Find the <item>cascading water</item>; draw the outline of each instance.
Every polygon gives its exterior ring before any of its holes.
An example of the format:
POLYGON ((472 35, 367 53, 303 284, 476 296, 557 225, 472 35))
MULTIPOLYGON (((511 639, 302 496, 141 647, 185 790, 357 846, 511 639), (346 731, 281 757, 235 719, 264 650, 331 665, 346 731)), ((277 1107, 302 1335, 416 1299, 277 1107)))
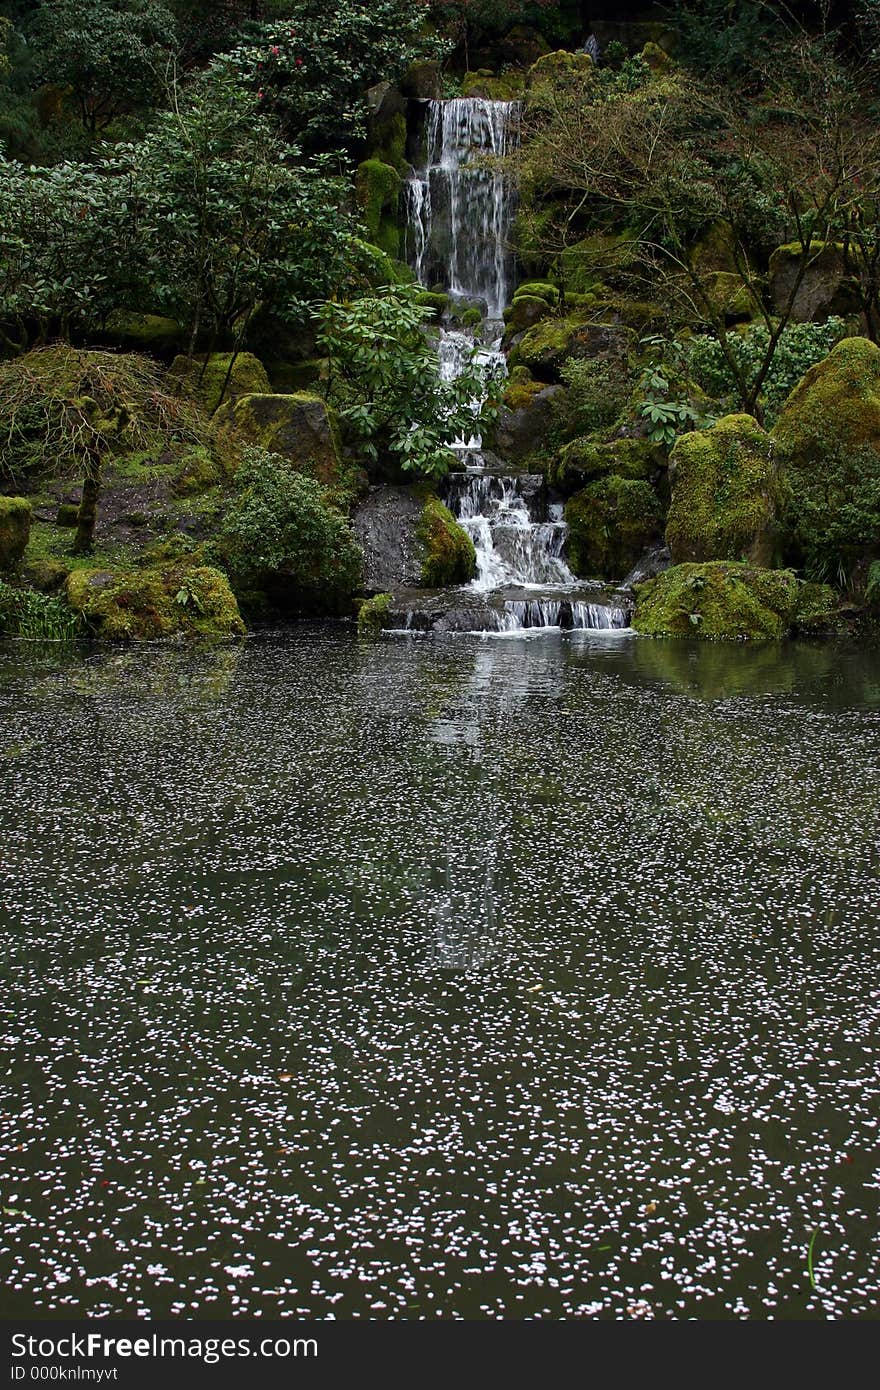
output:
POLYGON ((522 479, 484 474, 454 475, 450 478, 447 493, 448 504, 474 543, 477 560, 477 573, 473 583, 474 589, 484 592, 513 587, 529 588, 576 587, 578 582, 562 557, 567 531, 559 507, 549 507, 547 519, 533 519, 527 498, 522 493, 522 479))
POLYGON ((518 144, 520 103, 468 98, 427 102, 426 165, 415 172, 407 187, 408 220, 415 273, 422 284, 430 276, 444 284, 454 297, 481 302, 488 321, 499 322, 509 299, 510 258, 509 241, 515 192, 499 160, 518 144))
MULTIPOLYGON (((504 311, 509 301, 512 278, 510 235, 516 192, 501 162, 519 142, 520 103, 471 98, 426 102, 425 161, 405 186, 410 257, 418 281, 425 286, 441 283, 455 300, 480 305, 483 322, 479 334, 441 329, 438 366, 442 380, 455 380, 476 349, 487 386, 490 375, 507 371, 501 344, 504 311)), ((475 544, 478 570, 469 592, 487 598, 511 590, 533 591, 523 598, 505 597, 480 615, 480 631, 509 632, 532 628, 618 629, 626 626, 626 612, 620 608, 583 602, 564 593, 581 586, 563 558, 567 532, 561 504, 545 504, 543 486, 526 491, 522 478, 487 473, 478 432, 453 442, 467 471, 448 478, 447 503, 475 544), (552 590, 546 598, 534 595, 535 590, 552 590)), ((486 395, 473 402, 477 416, 486 395)))

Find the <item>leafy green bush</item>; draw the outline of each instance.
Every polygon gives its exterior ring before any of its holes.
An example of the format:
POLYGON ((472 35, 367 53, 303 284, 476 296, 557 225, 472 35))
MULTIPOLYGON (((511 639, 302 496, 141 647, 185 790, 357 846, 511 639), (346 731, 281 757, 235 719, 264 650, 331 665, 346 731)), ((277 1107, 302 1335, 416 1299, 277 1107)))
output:
POLYGON ((372 463, 388 457, 404 470, 428 476, 443 476, 452 460, 450 442, 459 436, 470 437, 491 418, 497 406, 501 383, 490 383, 490 396, 478 420, 472 402, 483 393, 483 373, 475 351, 454 380, 444 380, 438 373, 437 348, 425 337, 424 326, 432 311, 429 305, 419 304, 420 287, 393 286, 347 303, 328 302, 318 311, 320 347, 331 363, 329 399, 338 410, 346 434, 356 451, 372 463))
POLYGON ((240 593, 266 592, 284 606, 305 606, 334 611, 355 591, 361 577, 362 555, 345 516, 329 504, 325 491, 316 480, 297 472, 283 457, 252 447, 246 449, 235 479, 237 493, 224 520, 220 541, 227 568, 240 593))
POLYGON ((859 448, 825 447, 822 453, 821 477, 806 477, 800 473, 790 483, 785 522, 808 576, 813 579, 845 587, 856 561, 876 547, 880 531, 880 455, 870 444, 859 448))
POLYGON ((571 358, 561 365, 560 374, 567 389, 564 408, 565 428, 573 437, 612 428, 619 420, 633 391, 633 375, 625 360, 619 357, 598 357, 571 358))
MULTIPOLYGON (((825 358, 844 333, 844 321, 839 318, 831 318, 820 324, 812 323, 792 324, 782 331, 761 396, 766 423, 772 425, 786 399, 810 367, 825 358)), ((735 385, 732 373, 717 338, 700 336, 692 340, 684 353, 692 379, 716 400, 723 401, 734 394, 735 385)), ((756 374, 771 339, 768 329, 762 325, 752 325, 741 334, 731 334, 727 342, 748 376, 756 374)))

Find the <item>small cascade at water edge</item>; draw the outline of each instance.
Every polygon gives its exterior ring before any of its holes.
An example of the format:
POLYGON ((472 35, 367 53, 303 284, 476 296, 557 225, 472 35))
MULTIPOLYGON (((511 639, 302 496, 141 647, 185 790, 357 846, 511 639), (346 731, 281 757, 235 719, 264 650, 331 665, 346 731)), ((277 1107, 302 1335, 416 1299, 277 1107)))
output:
MULTIPOLYGON (((487 386, 490 376, 507 372, 501 345, 514 271, 509 241, 517 194, 500 161, 518 145, 521 103, 476 98, 424 101, 424 161, 405 186, 408 249, 417 280, 427 287, 441 283, 454 301, 481 309, 481 326, 476 333, 440 329, 439 370, 445 380, 455 379, 476 350, 487 386)), ((461 459, 462 470, 448 475, 444 500, 474 543, 478 567, 469 595, 484 602, 474 627, 482 631, 510 632, 531 629, 618 630, 627 627, 627 613, 622 607, 584 600, 585 585, 571 572, 564 557, 567 530, 561 503, 549 502, 540 477, 505 475, 487 466, 479 434, 452 442, 461 459)), ((477 414, 486 396, 473 402, 477 414)))

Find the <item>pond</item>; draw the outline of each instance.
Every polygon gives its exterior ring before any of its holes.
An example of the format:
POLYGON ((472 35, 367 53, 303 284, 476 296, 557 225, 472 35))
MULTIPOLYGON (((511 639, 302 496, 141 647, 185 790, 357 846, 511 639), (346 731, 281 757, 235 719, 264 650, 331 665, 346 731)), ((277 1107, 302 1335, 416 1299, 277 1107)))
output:
POLYGON ((651 642, 620 633, 362 641, 343 629, 304 628, 216 651, 0 646, 0 765, 4 773, 2 857, 2 1285, 6 1316, 343 1317, 873 1317, 880 1306, 877 1231, 880 970, 880 654, 815 645, 753 647, 651 642))

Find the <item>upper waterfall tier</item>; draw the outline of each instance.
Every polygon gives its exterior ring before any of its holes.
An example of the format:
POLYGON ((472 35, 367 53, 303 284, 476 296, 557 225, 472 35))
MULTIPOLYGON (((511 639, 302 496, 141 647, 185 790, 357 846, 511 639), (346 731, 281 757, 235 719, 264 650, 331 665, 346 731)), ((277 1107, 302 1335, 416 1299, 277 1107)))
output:
POLYGON ((481 302, 489 319, 500 319, 509 297, 510 269, 510 230, 514 207, 513 187, 497 160, 518 145, 520 103, 470 98, 428 102, 425 140, 426 162, 406 185, 408 230, 411 256, 418 280, 424 284, 442 282, 451 294, 481 302))

